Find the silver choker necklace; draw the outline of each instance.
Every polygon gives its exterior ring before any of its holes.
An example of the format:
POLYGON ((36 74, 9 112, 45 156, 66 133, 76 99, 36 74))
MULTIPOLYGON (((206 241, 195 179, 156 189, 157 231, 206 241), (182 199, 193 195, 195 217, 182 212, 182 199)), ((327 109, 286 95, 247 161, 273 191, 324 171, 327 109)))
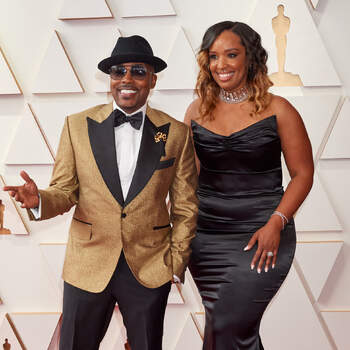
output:
POLYGON ((221 88, 220 90, 219 97, 223 102, 231 104, 235 104, 240 103, 248 99, 249 95, 248 91, 246 87, 242 87, 232 92, 225 91, 225 90, 221 88))

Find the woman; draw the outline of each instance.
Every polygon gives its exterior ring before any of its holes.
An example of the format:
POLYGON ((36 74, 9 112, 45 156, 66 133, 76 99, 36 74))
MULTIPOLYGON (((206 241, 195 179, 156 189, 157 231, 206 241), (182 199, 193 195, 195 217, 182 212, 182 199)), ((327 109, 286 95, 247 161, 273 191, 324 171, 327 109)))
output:
POLYGON ((313 164, 311 147, 301 116, 284 98, 270 94, 268 90, 272 84, 268 78, 266 64, 267 54, 261 45, 260 35, 244 23, 226 21, 214 25, 206 31, 198 57, 200 70, 197 81, 197 93, 199 98, 190 105, 186 113, 185 122, 191 125, 200 173, 198 193, 200 205, 196 237, 192 244, 193 251, 190 264, 190 269, 202 297, 206 313, 206 321, 203 350, 263 350, 259 335, 259 326, 264 311, 287 275, 294 257, 296 238, 293 216, 311 189, 313 178, 313 164), (291 178, 285 193, 282 187, 281 150, 286 161, 291 178))

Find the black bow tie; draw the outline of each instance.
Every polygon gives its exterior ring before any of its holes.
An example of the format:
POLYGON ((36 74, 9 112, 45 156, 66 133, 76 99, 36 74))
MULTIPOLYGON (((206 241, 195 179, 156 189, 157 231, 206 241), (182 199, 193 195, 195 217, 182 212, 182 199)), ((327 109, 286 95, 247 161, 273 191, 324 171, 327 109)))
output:
POLYGON ((121 111, 117 109, 113 112, 114 114, 114 127, 117 127, 123 124, 123 123, 130 122, 131 126, 137 130, 139 130, 141 127, 143 119, 143 114, 141 111, 132 115, 128 116, 127 116, 121 111))

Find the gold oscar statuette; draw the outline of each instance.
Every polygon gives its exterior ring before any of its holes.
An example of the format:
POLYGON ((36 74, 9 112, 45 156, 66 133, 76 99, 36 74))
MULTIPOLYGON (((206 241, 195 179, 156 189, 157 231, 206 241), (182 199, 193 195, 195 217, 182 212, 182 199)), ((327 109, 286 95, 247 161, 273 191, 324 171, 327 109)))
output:
POLYGON ((272 27, 275 34, 275 40, 277 51, 278 72, 272 74, 268 76, 275 86, 303 86, 301 79, 298 74, 293 74, 289 72, 285 72, 286 51, 287 43, 287 34, 290 28, 290 18, 284 15, 284 6, 280 4, 277 8, 278 15, 272 19, 272 27))

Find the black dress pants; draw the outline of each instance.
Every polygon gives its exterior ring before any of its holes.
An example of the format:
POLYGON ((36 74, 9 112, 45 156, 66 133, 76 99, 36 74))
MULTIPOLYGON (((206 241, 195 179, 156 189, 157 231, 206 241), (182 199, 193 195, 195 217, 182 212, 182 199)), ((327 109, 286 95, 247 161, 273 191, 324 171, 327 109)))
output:
POLYGON ((110 322, 117 301, 127 331, 128 341, 133 350, 162 350, 162 343, 164 316, 171 285, 169 282, 155 289, 147 288, 139 283, 135 278, 129 268, 122 252, 115 271, 105 290, 99 293, 91 293, 75 287, 65 282, 64 286, 62 326, 60 340, 60 350, 98 350, 110 322))

